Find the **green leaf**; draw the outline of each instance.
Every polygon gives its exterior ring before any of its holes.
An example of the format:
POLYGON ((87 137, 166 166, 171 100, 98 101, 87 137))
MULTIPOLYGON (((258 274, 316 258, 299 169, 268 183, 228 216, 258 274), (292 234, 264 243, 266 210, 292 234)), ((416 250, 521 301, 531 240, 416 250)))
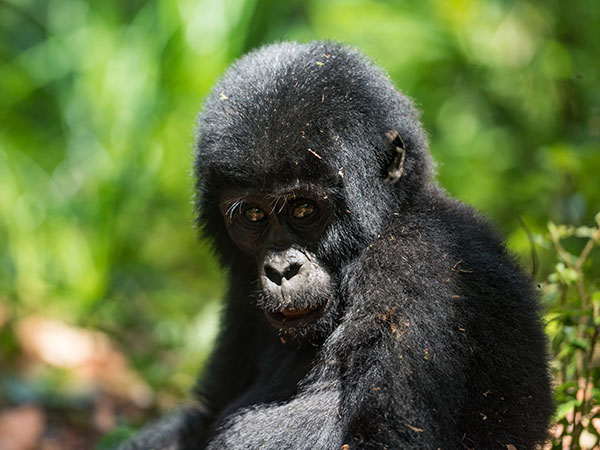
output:
POLYGON ((132 428, 124 426, 119 426, 103 436, 93 449, 98 450, 107 450, 115 448, 117 445, 122 443, 132 436, 135 430, 132 428))
POLYGON ((568 392, 575 392, 578 388, 578 383, 575 381, 567 381, 555 387, 555 394, 564 396, 559 399, 564 402, 566 398, 570 398, 574 397, 568 392))
POLYGON ((569 285, 573 284, 578 281, 579 277, 578 273, 574 270, 568 267, 564 263, 558 262, 555 268, 555 272, 558 276, 559 280, 564 284, 569 285))
POLYGON ((576 407, 581 406, 581 401, 576 399, 572 399, 564 403, 558 405, 554 418, 555 421, 558 421, 562 419, 571 411, 576 407))
POLYGON ((590 347, 590 343, 587 339, 581 338, 574 338, 568 343, 574 348, 579 349, 585 351, 587 351, 590 347))
POLYGON ((583 238, 595 239, 594 238, 598 230, 595 228, 593 228, 585 226, 582 226, 575 229, 575 236, 583 238))
POLYGON ((567 238, 573 236, 574 232, 575 232, 575 228, 571 226, 561 225, 556 225, 552 222, 548 222, 548 228, 552 236, 554 236, 559 239, 567 238))

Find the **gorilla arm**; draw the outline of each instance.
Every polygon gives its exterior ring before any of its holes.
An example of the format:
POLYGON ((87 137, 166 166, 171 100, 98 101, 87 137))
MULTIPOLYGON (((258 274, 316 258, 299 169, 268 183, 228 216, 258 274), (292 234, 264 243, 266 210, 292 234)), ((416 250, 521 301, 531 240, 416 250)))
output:
POLYGON ((207 448, 213 450, 226 448, 235 450, 250 449, 293 449, 304 450, 340 448, 342 444, 342 422, 337 412, 340 394, 339 383, 312 383, 309 388, 288 402, 258 405, 250 408, 241 410, 227 419, 207 448))
POLYGON ((451 200, 442 199, 435 203, 406 211, 362 256, 344 283, 349 294, 348 309, 341 328, 332 337, 329 351, 341 357, 343 373, 349 375, 341 381, 344 388, 340 406, 341 416, 349 415, 346 439, 351 448, 467 448, 504 449, 509 444, 521 449, 533 449, 546 438, 547 415, 544 411, 541 420, 534 420, 539 409, 551 411, 548 375, 542 368, 546 367, 545 342, 533 291, 527 278, 513 261, 487 223, 476 216, 472 210, 451 200), (523 417, 533 418, 524 423, 523 417))
POLYGON ((420 282, 418 275, 410 272, 418 270, 416 265, 408 264, 401 271, 397 264, 389 260, 392 255, 401 260, 399 252, 378 251, 378 247, 388 246, 391 233, 381 237, 358 263, 360 267, 349 271, 352 275, 348 285, 350 306, 342 325, 331 337, 328 351, 338 356, 341 366, 343 392, 339 410, 346 423, 344 441, 352 449, 412 448, 417 449, 460 448, 459 435, 449 435, 448 430, 457 430, 457 413, 465 393, 464 369, 457 361, 463 361, 462 355, 468 347, 458 327, 452 325, 453 315, 440 316, 434 297, 448 288, 437 283, 420 282))
MULTIPOLYGON (((398 277, 398 268, 394 265, 375 269, 369 266, 381 263, 379 256, 374 258, 367 252, 360 260, 345 269, 348 274, 362 273, 362 279, 352 280, 349 288, 347 312, 342 322, 321 348, 316 366, 302 383, 301 392, 289 401, 257 404, 253 399, 261 396, 259 391, 272 380, 290 375, 285 369, 260 373, 256 386, 246 394, 248 408, 241 408, 225 420, 208 448, 255 449, 340 449, 344 444, 361 449, 401 448, 405 444, 415 448, 435 448, 450 439, 438 430, 457 429, 446 425, 455 415, 447 411, 462 394, 460 371, 452 362, 435 354, 452 354, 450 348, 459 338, 450 338, 451 333, 428 308, 434 308, 414 298, 428 298, 432 294, 422 291, 409 292, 398 277), (451 395, 440 396, 440 386, 447 387, 451 395), (378 289, 369 291, 370 285, 379 285, 378 289), (432 388, 423 390, 424 383, 432 388)), ((455 436, 450 447, 456 446, 461 436, 455 436)), ((431 289, 431 284, 422 283, 420 289, 431 289)))
MULTIPOLYGON (((423 381, 434 383, 427 371, 439 361, 427 361, 427 352, 413 351, 398 341, 403 337, 393 324, 392 319, 376 318, 370 310, 368 320, 346 321, 338 328, 323 347, 319 363, 303 383, 304 388, 292 399, 282 403, 257 404, 250 399, 259 395, 267 382, 263 377, 277 378, 288 376, 285 370, 262 375, 254 393, 252 387, 243 402, 254 406, 240 409, 225 420, 209 445, 208 449, 340 449, 346 443, 352 448, 368 449, 397 448, 401 444, 411 445, 411 448, 434 448, 433 443, 442 442, 444 438, 436 435, 436 430, 418 428, 421 423, 438 424, 439 417, 432 418, 432 402, 440 402, 439 412, 448 398, 427 399, 418 387, 423 381)), ((443 382, 449 385, 460 380, 448 372, 443 382)), ((416 339, 411 346, 420 347, 416 339)), ((408 330, 404 337, 410 337, 408 330)))

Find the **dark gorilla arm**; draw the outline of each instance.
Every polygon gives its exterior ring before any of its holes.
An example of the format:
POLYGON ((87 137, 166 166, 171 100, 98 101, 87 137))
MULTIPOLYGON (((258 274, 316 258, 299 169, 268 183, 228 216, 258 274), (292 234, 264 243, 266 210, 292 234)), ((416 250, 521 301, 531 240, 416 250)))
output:
POLYGON ((209 427, 210 420, 210 415, 206 414, 203 410, 190 407, 180 409, 147 426, 135 435, 134 438, 119 446, 117 450, 174 450, 199 448, 196 443, 204 439, 204 433, 209 427))
POLYGON ((338 353, 349 355, 347 373, 352 375, 343 381, 349 397, 341 411, 353 414, 348 427, 349 448, 446 448, 505 449, 508 443, 519 449, 532 449, 547 438, 548 419, 553 410, 547 370, 547 351, 535 295, 528 281, 490 226, 471 209, 431 188, 409 208, 398 214, 398 218, 363 256, 348 285, 355 301, 343 323, 345 331, 339 335, 338 353), (525 425, 523 417, 531 418, 525 425))

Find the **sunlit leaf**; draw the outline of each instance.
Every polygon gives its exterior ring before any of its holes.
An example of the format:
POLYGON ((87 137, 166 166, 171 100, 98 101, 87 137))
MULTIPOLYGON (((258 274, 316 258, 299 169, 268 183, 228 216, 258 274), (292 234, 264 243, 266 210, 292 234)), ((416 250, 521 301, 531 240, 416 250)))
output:
POLYGON ((558 405, 554 417, 554 421, 558 421, 564 418, 569 412, 573 410, 573 408, 577 407, 581 405, 581 401, 576 399, 572 399, 558 405))
POLYGON ((594 238, 598 230, 596 228, 592 228, 584 226, 582 226, 575 229, 575 236, 585 238, 594 238))

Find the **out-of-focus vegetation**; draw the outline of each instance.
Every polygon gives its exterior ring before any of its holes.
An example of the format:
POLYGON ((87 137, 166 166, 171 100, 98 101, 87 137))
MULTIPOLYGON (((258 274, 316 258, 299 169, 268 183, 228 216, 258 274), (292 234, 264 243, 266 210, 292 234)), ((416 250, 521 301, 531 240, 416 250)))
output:
POLYGON ((386 69, 399 88, 418 101, 439 168, 439 181, 450 193, 487 213, 507 235, 509 244, 528 269, 532 267, 531 240, 519 217, 533 234, 547 235, 546 247, 536 250, 550 333, 554 343, 559 425, 554 446, 571 445, 590 449, 597 435, 600 351, 597 344, 600 256, 588 248, 600 202, 600 5, 599 1, 453 0, 330 0, 178 0, 119 1, 63 0, 0 0, 0 409, 0 430, 27 428, 42 448, 89 448, 99 435, 117 425, 133 425, 176 403, 190 387, 209 350, 224 280, 205 243, 198 242, 193 227, 191 164, 194 121, 204 95, 232 59, 261 44, 284 39, 306 40, 328 38, 356 45, 386 69), (7 427, 16 418, 30 427, 7 427), (547 234, 547 221, 576 227, 551 227, 547 234))
POLYGON ((572 448, 578 444, 585 448, 597 448, 600 425, 600 390, 597 382, 600 377, 597 346, 600 335, 600 287, 595 280, 591 279, 589 260, 596 247, 600 246, 600 213, 597 213, 595 227, 582 226, 578 227, 557 226, 551 221, 548 226, 549 232, 546 238, 539 236, 538 241, 541 246, 553 249, 557 262, 555 267, 542 287, 545 298, 549 306, 547 331, 552 341, 552 349, 555 356, 554 367, 556 378, 556 397, 558 402, 556 436, 566 448, 572 448), (585 245, 569 245, 568 240, 575 237, 582 239, 585 245), (571 249, 577 249, 575 255, 571 249))

